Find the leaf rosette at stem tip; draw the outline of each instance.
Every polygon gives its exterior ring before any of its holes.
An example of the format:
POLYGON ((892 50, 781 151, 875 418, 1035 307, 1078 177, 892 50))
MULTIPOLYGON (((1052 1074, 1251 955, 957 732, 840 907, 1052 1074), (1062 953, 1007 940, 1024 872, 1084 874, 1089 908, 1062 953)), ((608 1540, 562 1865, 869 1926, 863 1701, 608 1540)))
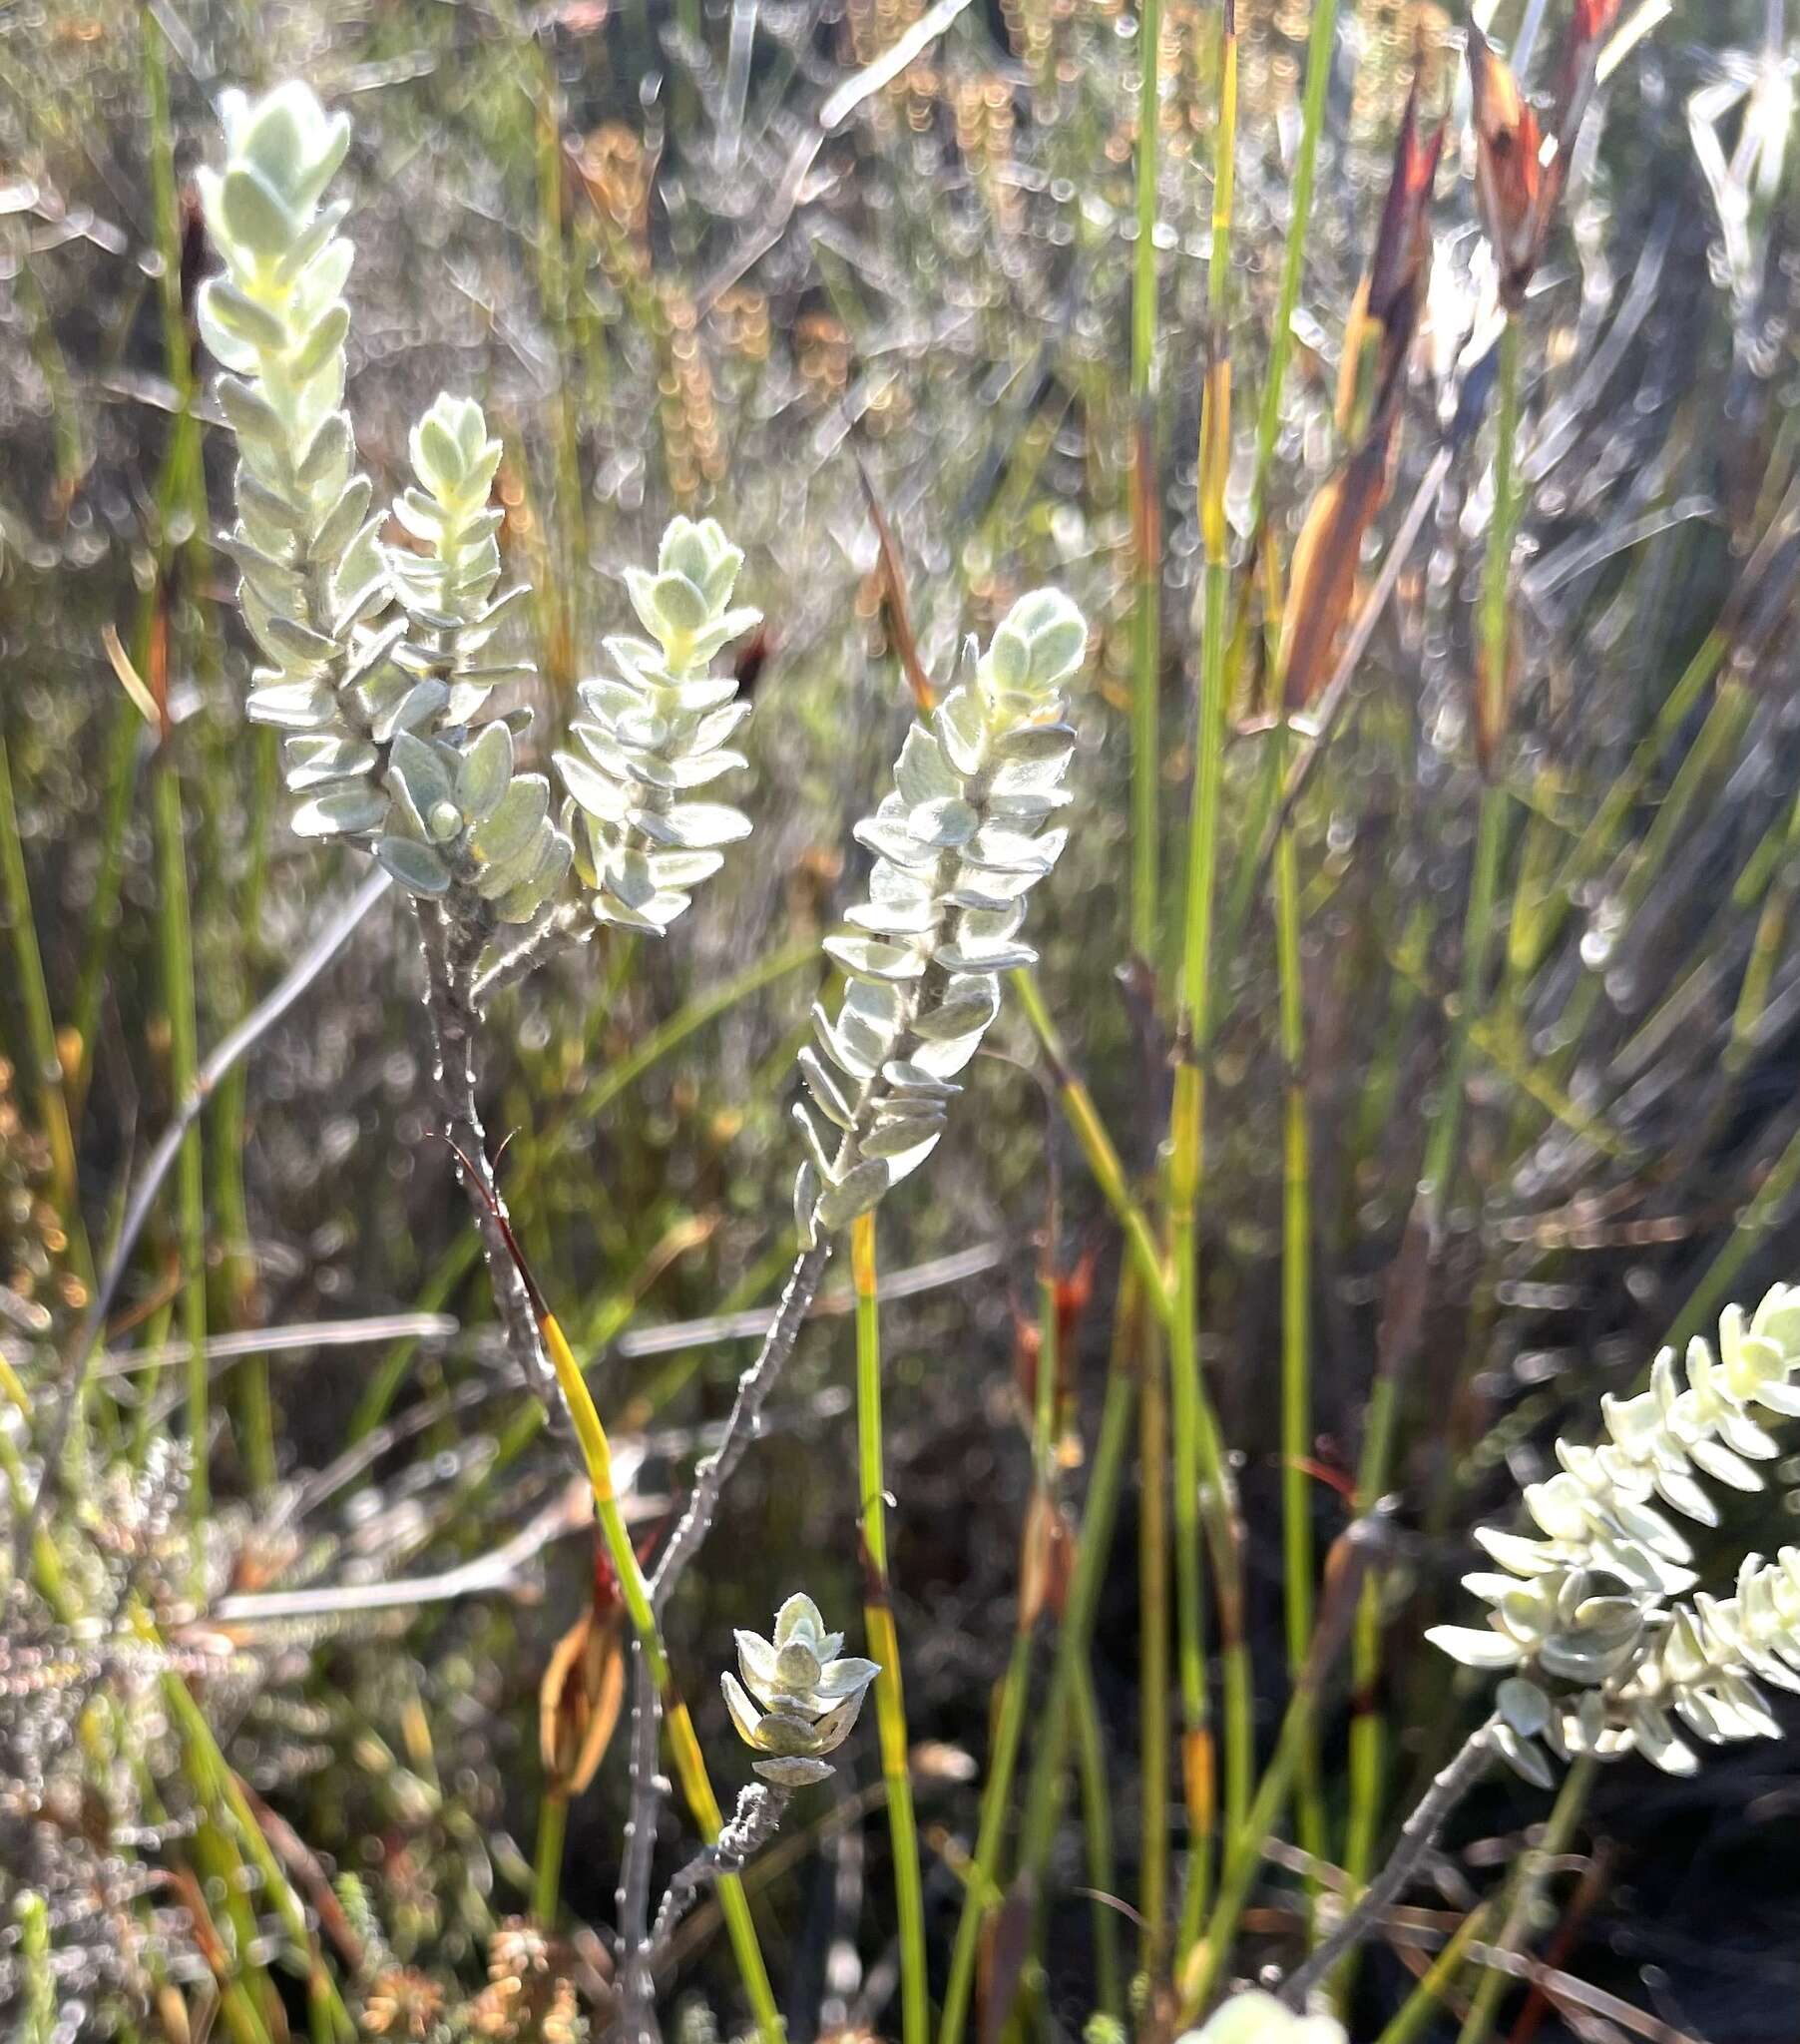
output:
POLYGON ((956 1076, 969 1063, 1000 1006, 1000 976, 1037 956, 1020 937, 1028 891, 1054 866, 1069 833, 1046 824, 1072 797, 1062 784, 1075 745, 1061 689, 1083 661, 1088 636, 1081 612, 1060 592, 1041 589, 1016 603, 980 658, 965 656, 972 672, 905 741, 888 794, 854 834, 875 855, 866 899, 848 911, 849 932, 827 939, 825 949, 850 979, 835 1021, 814 1004, 817 1049, 803 1048, 798 1061, 812 1104, 793 1108, 811 1154, 795 1182, 796 1222, 803 1242, 852 1222, 925 1159, 941 1135, 956 1076))
POLYGON ((197 172, 208 228, 225 268, 201 286, 198 313, 202 337, 224 367, 217 396, 237 440, 236 526, 221 543, 239 571, 242 615, 265 661, 253 673, 246 714, 285 733, 283 771, 287 790, 302 797, 292 821, 301 835, 364 835, 382 824, 389 800, 379 783, 380 750, 397 728, 384 709, 389 657, 403 627, 376 625, 390 599, 368 479, 357 471, 353 432, 342 406, 350 314, 342 293, 352 260, 351 245, 336 232, 346 206, 319 204, 347 149, 351 129, 344 115, 327 116, 308 87, 293 82, 252 103, 236 92, 221 96, 226 163, 197 172))
POLYGON ((798 1593, 785 1601, 776 1615, 772 1640, 743 1629, 735 1633, 741 1682, 727 1671, 720 1681, 732 1723, 747 1746, 767 1757, 752 1764, 754 1773, 778 1788, 792 1789, 826 1780, 834 1770, 823 1757, 837 1750, 855 1724, 868 1689, 880 1671, 877 1662, 857 1657, 840 1657, 843 1634, 825 1632, 820 1612, 809 1597, 798 1593))
POLYGON ((1426 1636, 1467 1666, 1502 1673, 1493 1745, 1525 1779, 1547 1787, 1553 1778, 1546 1753, 1613 1759, 1636 1750, 1669 1773, 1692 1774, 1698 1762, 1673 1721, 1709 1745, 1780 1733, 1756 1681, 1800 1692, 1800 1549, 1785 1548, 1772 1564, 1752 1554, 1741 1563, 1734 1596, 1718 1599, 1698 1590, 1692 1548, 1662 1507, 1711 1527, 1719 1516, 1698 1475, 1746 1492, 1765 1487, 1757 1466, 1780 1453, 1762 1418, 1800 1416, 1800 1289, 1778 1284, 1748 1319, 1735 1304, 1721 1314, 1718 1352, 1696 1336, 1679 1371, 1671 1349, 1657 1357, 1648 1389, 1630 1398, 1601 1398, 1606 1440, 1595 1448, 1557 1442, 1558 1475, 1526 1487, 1523 1502, 1545 1538, 1480 1527, 1475 1537, 1498 1567, 1466 1577, 1464 1585, 1491 1607, 1488 1627, 1439 1626, 1426 1636))
POLYGON ((722 774, 747 763, 728 743, 751 710, 736 700, 736 677, 709 673, 715 655, 761 620, 758 611, 729 602, 744 557, 715 521, 675 517, 663 534, 656 571, 628 570, 629 597, 648 638, 617 634, 604 642, 614 672, 581 683, 578 692, 585 714, 571 728, 579 749, 558 753, 554 761, 568 795, 563 817, 575 843, 575 862, 597 920, 662 934, 690 903, 689 889, 721 868, 725 846, 749 834, 750 820, 731 804, 695 797, 722 774))

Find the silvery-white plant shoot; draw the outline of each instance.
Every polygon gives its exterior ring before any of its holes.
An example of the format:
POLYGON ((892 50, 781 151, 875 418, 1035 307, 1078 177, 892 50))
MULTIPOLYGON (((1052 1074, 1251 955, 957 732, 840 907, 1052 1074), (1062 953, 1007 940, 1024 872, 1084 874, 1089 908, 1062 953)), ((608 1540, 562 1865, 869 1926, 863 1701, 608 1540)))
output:
POLYGON ((292 820, 303 834, 372 838, 375 855, 415 895, 467 887, 502 921, 527 921, 560 884, 569 862, 568 842, 548 819, 548 781, 513 771, 513 740, 528 714, 471 727, 494 685, 530 670, 485 659, 509 598, 496 599, 499 515, 487 503, 500 451, 474 401, 441 396, 410 435, 416 480, 393 511, 420 551, 383 546, 343 400, 350 312, 342 295, 353 254, 338 230, 345 206, 320 202, 349 145, 348 121, 326 116, 307 87, 288 83, 253 105, 230 93, 222 102, 228 154, 223 172, 202 172, 203 203, 226 272, 202 287, 202 332, 227 369, 219 397, 239 438, 238 525, 226 543, 241 572, 243 613, 269 665, 254 675, 247 714, 285 730, 284 781, 302 800, 292 820))
POLYGON ((726 744, 750 713, 749 704, 735 702, 736 677, 710 675, 709 664, 726 644, 758 623, 758 611, 729 604, 743 556, 714 521, 676 517, 665 532, 655 575, 634 568, 626 574, 631 601, 649 639, 618 635, 605 642, 615 673, 581 683, 579 694, 587 716, 572 727, 581 750, 558 753, 555 764, 571 798, 564 814, 578 846, 576 859, 596 920, 661 933, 690 902, 686 890, 716 872, 724 860, 721 847, 749 833, 749 818, 725 802, 695 799, 696 792, 745 760, 726 744))
POLYGON ((1708 1745, 1781 1733, 1755 1682, 1800 1692, 1800 1549, 1786 1547, 1772 1564, 1750 1554, 1739 1568, 1734 1596, 1717 1599, 1698 1589, 1692 1548, 1660 1506, 1712 1527, 1717 1511, 1697 1477, 1702 1474, 1744 1492, 1764 1487, 1758 1467, 1779 1453, 1762 1417, 1800 1415, 1800 1288, 1777 1284, 1748 1318, 1733 1304, 1721 1316, 1718 1351, 1696 1336, 1679 1371, 1671 1349, 1658 1356, 1647 1391, 1600 1401, 1607 1440, 1596 1448, 1557 1441, 1558 1475, 1524 1489, 1525 1506, 1545 1537, 1539 1539, 1484 1527, 1475 1536, 1499 1568, 1467 1576, 1465 1585, 1491 1607, 1488 1627, 1435 1627, 1428 1637, 1465 1665, 1503 1672, 1492 1744, 1521 1774, 1545 1787, 1553 1780, 1544 1747, 1563 1759, 1579 1753, 1609 1759, 1637 1750, 1669 1773, 1690 1774, 1698 1763, 1673 1720, 1708 1745))
POLYGON ((890 791, 854 834, 875 855, 867 898, 847 913, 852 929, 825 944, 850 981, 835 1020, 815 1005, 816 1049, 802 1049, 799 1065, 814 1108, 794 1107, 811 1155, 795 1183, 796 1221, 804 1243, 851 1222, 929 1155, 942 1131, 956 1076, 969 1063, 1000 1006, 1000 975, 1036 959, 1019 935, 1029 888, 1053 868, 1068 832, 1045 824, 1072 797, 1062 784, 1075 745, 1061 690, 1084 658, 1087 627, 1072 601, 1043 589, 1016 602, 966 680, 906 736, 890 791))
POLYGON ((319 204, 349 145, 348 119, 326 116, 308 88, 289 83, 252 106, 234 91, 221 97, 227 151, 225 169, 197 173, 208 226, 226 268, 202 286, 197 307, 202 336, 225 369, 217 393, 238 443, 237 524, 223 543, 241 571, 241 612, 267 664, 254 673, 247 708, 250 719, 285 731, 284 780, 301 801, 292 822, 304 835, 367 834, 381 825, 389 803, 380 783, 382 753, 405 706, 385 688, 395 633, 374 630, 390 599, 369 482, 356 468, 354 438, 343 402, 349 311, 341 293, 353 258, 349 243, 336 232, 347 206, 319 204))

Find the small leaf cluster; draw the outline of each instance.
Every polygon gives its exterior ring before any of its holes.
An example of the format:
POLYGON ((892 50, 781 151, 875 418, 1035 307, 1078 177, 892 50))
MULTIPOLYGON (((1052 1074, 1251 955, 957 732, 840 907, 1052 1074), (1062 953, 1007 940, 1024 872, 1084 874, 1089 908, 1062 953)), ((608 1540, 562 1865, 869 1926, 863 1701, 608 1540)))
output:
POLYGON ((515 738, 530 726, 528 710, 468 727, 497 684, 530 676, 530 665, 489 660, 490 642, 520 591, 496 595, 500 513, 487 505, 501 451, 476 401, 442 394, 412 432, 410 449, 417 482, 395 502, 395 517, 419 549, 389 548, 384 555, 402 616, 391 660, 417 710, 391 745, 386 777, 394 808, 375 847, 376 857, 415 894, 442 895, 454 884, 472 890, 502 922, 528 921, 561 885, 570 864, 570 842, 550 817, 550 786, 543 774, 515 773, 515 738))
POLYGON ((663 535, 656 572, 627 571, 630 600, 648 638, 620 634, 605 641, 614 672, 582 683, 578 692, 586 715, 571 727, 578 749, 557 753, 555 763, 569 796, 564 818, 576 842, 576 862, 596 920, 661 934, 690 904, 688 889, 719 870, 724 846, 749 834, 749 819, 729 803, 695 798, 699 790, 746 762, 728 745, 751 706, 735 701, 736 679, 708 672, 717 653, 760 621, 758 612, 729 602, 743 558, 715 521, 675 517, 663 535))
POLYGON ((288 83, 251 106, 237 93, 221 97, 227 152, 225 168, 198 172, 208 226, 226 267, 201 287, 198 308, 201 333, 225 370, 217 393, 239 444, 236 527, 222 543, 240 571, 242 613, 266 663, 253 674, 247 715, 285 732, 284 783, 300 800, 293 827, 307 835, 363 834, 379 826, 388 804, 379 782, 380 749, 400 727, 386 672, 393 637, 372 628, 390 602, 368 479, 356 470, 354 437, 343 404, 349 312, 342 295, 353 253, 337 230, 346 207, 319 203, 348 146, 348 120, 326 116, 308 88, 288 83))
POLYGON ((796 1218, 804 1241, 848 1224, 921 1163, 939 1140, 956 1083, 1000 1008, 1000 974, 1036 959, 1020 936, 1028 890, 1053 868, 1068 832, 1045 824, 1072 797, 1062 784, 1075 745, 1061 690, 1084 657, 1087 633, 1080 611, 1062 594, 1044 589, 1017 602, 964 683, 907 736, 888 794, 854 834, 875 855, 867 898, 847 913, 852 929, 825 942, 850 981, 835 1020, 814 1006, 817 1047, 801 1050, 799 1063, 812 1104, 794 1107, 811 1155, 795 1183, 796 1218), (838 1131, 832 1149, 820 1122, 838 1131))
POLYGON ((855 1723, 868 1689, 880 1671, 876 1662, 856 1657, 839 1657, 844 1635, 825 1631, 819 1610, 809 1597, 797 1593, 783 1603, 776 1615, 772 1640, 742 1629, 735 1633, 741 1682, 727 1671, 720 1680, 734 1728, 752 1750, 767 1757, 754 1763, 754 1773, 778 1788, 795 1788, 825 1780, 834 1770, 822 1757, 838 1749, 855 1723))
POLYGON ((1696 1336, 1679 1371, 1672 1350, 1661 1352, 1644 1393, 1600 1401, 1607 1440, 1594 1448, 1557 1442, 1558 1475, 1524 1489, 1524 1502, 1543 1539, 1481 1527, 1475 1536, 1499 1569, 1467 1576, 1465 1585, 1491 1606, 1489 1628, 1438 1627, 1428 1637, 1470 1667, 1514 1671, 1500 1684, 1495 1746, 1529 1780, 1549 1784, 1545 1746, 1560 1758, 1640 1752, 1669 1773, 1690 1774, 1698 1764, 1674 1720, 1707 1745, 1780 1733, 1755 1683, 1800 1691, 1800 1549, 1784 1549, 1774 1563, 1746 1557, 1732 1598, 1716 1599, 1698 1590, 1691 1546, 1662 1507, 1710 1527, 1719 1517, 1700 1475, 1745 1492, 1763 1488, 1761 1469, 1779 1451, 1761 1416, 1800 1416, 1800 1288, 1777 1285, 1748 1318, 1734 1305, 1721 1316, 1718 1351, 1696 1336))

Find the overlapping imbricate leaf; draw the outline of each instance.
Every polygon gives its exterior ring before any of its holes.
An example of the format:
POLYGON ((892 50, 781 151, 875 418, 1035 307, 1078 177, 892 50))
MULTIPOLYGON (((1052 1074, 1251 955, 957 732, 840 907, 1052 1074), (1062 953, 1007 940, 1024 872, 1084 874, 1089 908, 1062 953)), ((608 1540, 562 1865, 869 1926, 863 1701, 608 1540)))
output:
POLYGON ((341 295, 353 252, 336 230, 344 209, 319 203, 349 144, 345 117, 327 117, 308 87, 288 83, 252 105, 233 92, 221 98, 227 145, 225 166, 197 173, 207 220, 225 270, 203 285, 198 308, 202 335, 225 369, 217 395, 238 441, 237 524, 222 544, 240 572, 242 613, 265 661, 253 674, 247 715, 286 732, 284 770, 288 790, 302 797, 294 825, 308 835, 365 835, 380 827, 389 807, 378 778, 379 748, 392 733, 383 711, 395 689, 389 658, 397 637, 378 625, 389 599, 367 479, 356 470, 354 438, 343 405, 348 310, 341 295))
POLYGON ((723 847, 748 834, 748 818, 726 803, 694 797, 726 771, 746 764, 728 742, 751 711, 736 699, 735 677, 711 675, 710 664, 725 645, 760 622, 756 610, 729 604, 742 556, 714 521, 675 518, 663 534, 657 572, 629 571, 630 598, 649 639, 621 635, 606 641, 615 672, 584 682, 579 691, 586 716, 572 727, 579 749, 557 754, 556 766, 570 799, 564 813, 576 842, 576 863, 598 920, 661 933, 691 901, 688 890, 723 864, 723 847))
POLYGON ((1083 659, 1087 629, 1076 607, 1055 591, 1040 591, 1016 603, 969 678, 907 735, 888 795, 854 833, 875 856, 866 899, 848 911, 849 930, 828 940, 825 948, 851 979, 836 1018, 814 1007, 818 1050, 801 1053, 801 1071, 813 1105, 795 1108, 810 1154, 796 1184, 796 1215, 803 1238, 847 1225, 922 1161, 939 1140, 956 1083, 999 1008, 999 975, 1036 957, 1020 937, 1028 888, 1052 869, 1068 833, 1049 821, 1071 797, 1062 784, 1074 747, 1061 689, 1083 659))
POLYGON ((1668 1512, 1714 1526, 1718 1516, 1701 1476, 1740 1490, 1757 1490, 1778 1448, 1764 1421, 1800 1415, 1800 1290, 1777 1285, 1749 1319, 1734 1305, 1721 1316, 1718 1354, 1696 1337, 1679 1372, 1671 1350, 1658 1357, 1646 1392, 1600 1401, 1606 1439, 1598 1448, 1557 1443, 1560 1474, 1525 1489, 1524 1501, 1543 1538, 1483 1528, 1475 1536, 1497 1567, 1464 1580, 1491 1609, 1487 1627, 1437 1627, 1429 1637, 1465 1665, 1509 1673, 1499 1689, 1499 1751, 1531 1781, 1548 1776, 1545 1746, 1562 1759, 1580 1752, 1606 1758, 1638 1750, 1668 1772, 1691 1773, 1697 1762, 1674 1722, 1706 1744, 1778 1734, 1756 1681, 1800 1691, 1800 1549, 1786 1547, 1772 1564, 1752 1554, 1741 1563, 1734 1595, 1720 1600, 1697 1590, 1693 1550, 1668 1512))

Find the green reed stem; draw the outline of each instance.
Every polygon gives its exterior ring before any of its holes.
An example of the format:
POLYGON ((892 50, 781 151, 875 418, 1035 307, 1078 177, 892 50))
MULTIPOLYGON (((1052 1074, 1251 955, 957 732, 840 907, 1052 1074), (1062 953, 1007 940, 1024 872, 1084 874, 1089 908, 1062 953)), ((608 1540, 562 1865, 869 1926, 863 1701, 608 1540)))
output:
POLYGON ((1077 1762, 1081 1781, 1085 1840, 1097 1968, 1097 1998, 1100 2011, 1123 2022, 1127 2011, 1120 1947, 1119 1919, 1112 1901, 1116 1878, 1111 1809, 1111 1791, 1107 1776, 1105 1740, 1090 1667, 1084 1662, 1080 1667, 1074 1695, 1077 1762))
POLYGON ((1020 1868, 1040 1894, 1059 1820, 1062 1784, 1073 1732, 1074 1696, 1086 1666, 1100 1588, 1111 1560, 1111 1544, 1122 1480, 1128 1458, 1135 1401, 1138 1395, 1143 1289, 1134 1266, 1127 1266, 1121 1277, 1105 1398, 1063 1623, 1059 1634, 1049 1697, 1038 1721, 1042 1726, 1026 1795, 1019 1856, 1020 1868))
MULTIPOLYGON (((724 1823, 687 1707, 676 1686, 649 1587, 615 1490, 610 1441, 585 1379, 556 1315, 534 1297, 541 1333, 571 1417, 589 1475, 598 1519, 647 1670, 662 1702, 665 1729, 685 1799, 706 1844, 714 1843, 724 1823)), ((713 1885, 763 2044, 782 2044, 783 2028, 740 1875, 720 1873, 713 1885)))
MULTIPOLYGON (((1610 783, 1594 815, 1567 857, 1557 877, 1556 893, 1565 897, 1592 876, 1612 853, 1621 826, 1664 754, 1716 672, 1730 646, 1726 634, 1715 628, 1697 649, 1658 712, 1650 730, 1635 748, 1626 766, 1610 783)), ((1536 956, 1524 964, 1527 972, 1539 962, 1536 956)), ((1554 926, 1545 932, 1545 944, 1555 933, 1554 926)))
POLYGON ((1002 1897, 997 1873, 1016 1767, 1022 1741, 1030 1689, 1031 1634, 1023 1628, 1017 1629, 1002 1682, 986 1778, 978 1815, 976 1842, 954 1941, 939 2030, 939 2044, 961 2044, 975 1979, 981 1926, 1002 1897))
POLYGON ((1158 1327, 1152 1321, 1143 1327, 1138 1418, 1139 1738, 1141 1833, 1139 1879, 1139 1968, 1154 1978, 1163 1963, 1168 1931, 1169 1823, 1169 1642, 1168 1407, 1164 1360, 1158 1327))
MULTIPOLYGON (((199 1058, 193 943, 181 784, 171 746, 166 741, 158 758, 154 801, 154 821, 159 873, 159 941, 163 998, 168 1018, 170 1096, 185 1101, 192 1091, 199 1058)), ((182 1261, 182 1327, 189 1349, 187 1368, 187 1423, 193 1458, 188 1495, 197 1579, 203 1566, 209 1499, 210 1378, 206 1347, 207 1313, 206 1225, 201 1128, 197 1122, 184 1139, 177 1168, 177 1191, 182 1261)))
POLYGON ((1229 467, 1231 371, 1226 320, 1232 225, 1238 50, 1233 0, 1225 0, 1219 43, 1219 104, 1215 128, 1211 262, 1208 279, 1208 359, 1200 436, 1198 507, 1205 561, 1200 682, 1191 814, 1168 1180, 1169 1241, 1176 1298, 1169 1328, 1173 1458, 1178 1685, 1182 1705, 1184 1781, 1192 1839, 1178 1934, 1177 1962, 1197 1935, 1204 1911, 1213 1806, 1201 1605, 1200 1520, 1204 1520, 1216 1578, 1225 1742, 1225 1821, 1233 1836, 1247 1813, 1253 1758, 1252 1690, 1243 1622, 1242 1579, 1231 1478, 1212 1408, 1201 1378, 1198 1347, 1197 1197, 1203 1170, 1204 1063, 1211 1041, 1214 918, 1224 755, 1227 735, 1225 662, 1230 586, 1225 492, 1229 467))
MULTIPOLYGON (((960 2044, 974 1982, 981 1929, 992 1907, 1000 1900, 999 1862, 1029 1697, 1031 1650, 1038 1614, 1025 1601, 1034 1559, 1029 1548, 1036 1532, 1035 1511, 1029 1511, 1023 1534, 1020 1597, 1014 1641, 1002 1682, 989 1766, 978 1816, 976 1845, 955 1938, 938 2044, 960 2044)), ((1059 1370, 1057 1311, 1052 1268, 1054 1242, 1047 1244, 1039 1306, 1040 1339, 1033 1423, 1033 1505, 1048 1499, 1059 1370)), ((1079 1725, 1080 1699, 1072 1693, 1070 1701, 1079 1725)))
POLYGON ((926 2044, 930 2013, 921 1864, 912 1792, 904 1689, 888 1559, 875 1215, 870 1211, 852 1225, 851 1256, 855 1308, 860 1509, 865 1568, 865 1630, 870 1657, 880 1665, 875 1687, 878 1732, 893 1860, 900 1938, 903 2044, 926 2044))
POLYGON ((1243 1906, 1263 1856, 1264 1842, 1273 1828, 1293 1782, 1296 1768, 1314 1729, 1314 1698, 1309 1688, 1295 1687, 1284 1716, 1276 1747, 1241 1822, 1232 1827, 1222 1861, 1217 1895, 1207 1919, 1197 1962, 1182 1968, 1181 2001, 1183 2020, 1191 2019, 1210 2004, 1225 1976, 1243 1906))
POLYGON ((1140 0, 1137 27, 1139 82, 1136 149, 1136 238, 1133 252, 1130 481, 1134 543, 1133 570, 1131 729, 1131 943, 1138 956, 1151 957, 1156 947, 1159 852, 1158 788, 1161 768, 1159 731, 1161 561, 1156 403, 1158 272, 1155 237, 1159 159, 1161 0, 1140 0))
POLYGON ((1443 1994, 1461 1968, 1469 1947, 1481 1937, 1490 1913, 1490 1905, 1485 1902, 1469 1912, 1376 2040, 1376 2044, 1415 2044, 1425 2025, 1438 2013, 1443 1994))
MULTIPOLYGON (((1507 823, 1507 795, 1499 777, 1508 707, 1510 570, 1520 508, 1515 459, 1520 397, 1520 328, 1511 318, 1501 332, 1494 467, 1495 492, 1480 608, 1483 706, 1478 716, 1491 756, 1485 760, 1472 876, 1464 922, 1460 992, 1444 1077, 1429 1111, 1429 1131, 1416 1202, 1432 1255, 1436 1255, 1458 1160, 1465 1083, 1473 1038, 1484 1004, 1507 823)), ((1352 1646, 1353 1717, 1350 1732, 1350 1799, 1344 1865, 1359 1887, 1369 1878, 1382 1810, 1386 1774, 1386 1728, 1377 1693, 1381 1672, 1381 1582, 1372 1570, 1359 1599, 1352 1646)), ((1402 1387, 1400 1359, 1378 1373, 1371 1396, 1355 1495, 1360 1513, 1374 1508, 1390 1478, 1402 1387)))
POLYGON ((548 1933, 554 1930, 559 1904, 561 1875, 568 1824, 568 1795, 553 1788, 545 1791, 540 1800, 534 1867, 533 1916, 538 1925, 548 1933))
MULTIPOLYGON (((1284 1603, 1289 1674, 1297 1684, 1306 1668, 1313 1635, 1315 1558, 1311 1514, 1311 1484, 1305 1465, 1312 1452, 1311 1382, 1311 1203, 1310 1148, 1306 1092, 1300 897, 1294 832, 1290 826, 1279 833, 1274 856, 1279 990, 1279 1039, 1284 1071, 1282 1300, 1282 1488, 1284 1603)), ((1298 1762, 1297 1824, 1302 1849, 1321 1861, 1328 1852, 1318 1744, 1310 1720, 1298 1762)), ((1278 725, 1270 745, 1284 778, 1286 725, 1278 725)))

